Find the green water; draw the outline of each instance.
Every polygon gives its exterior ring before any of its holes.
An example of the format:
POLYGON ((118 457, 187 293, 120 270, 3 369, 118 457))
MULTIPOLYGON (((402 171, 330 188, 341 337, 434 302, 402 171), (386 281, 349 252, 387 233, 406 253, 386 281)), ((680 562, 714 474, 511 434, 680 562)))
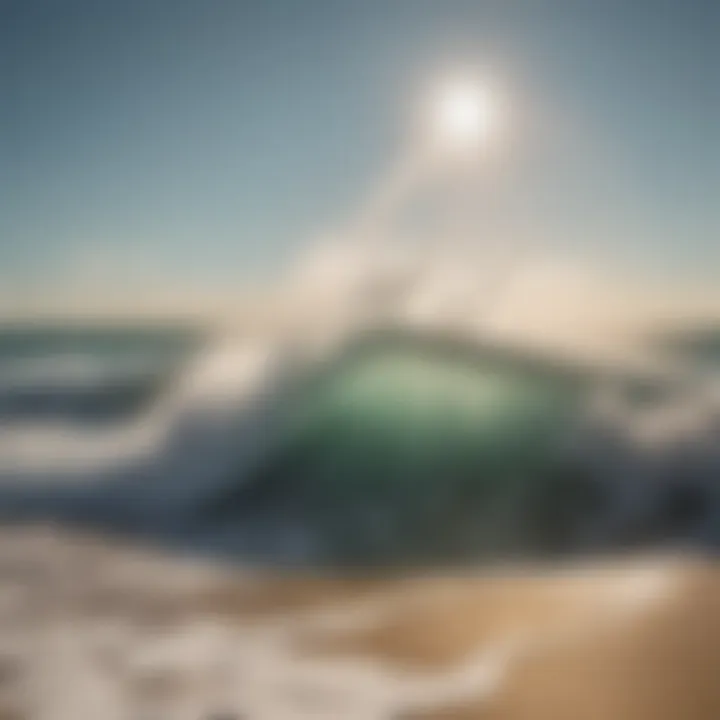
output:
POLYGON ((361 562, 453 558, 485 552, 509 552, 532 539, 524 530, 520 509, 528 506, 539 483, 552 476, 559 442, 572 421, 577 401, 577 386, 562 375, 492 360, 456 357, 399 344, 348 357, 301 389, 288 405, 281 445, 255 482, 263 511, 281 509, 303 519, 332 539, 333 551, 340 557, 361 562))

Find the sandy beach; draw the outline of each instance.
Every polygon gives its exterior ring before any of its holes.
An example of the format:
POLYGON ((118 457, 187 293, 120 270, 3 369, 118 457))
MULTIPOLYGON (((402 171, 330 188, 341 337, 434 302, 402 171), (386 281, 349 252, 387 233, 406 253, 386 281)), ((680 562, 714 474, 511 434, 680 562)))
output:
POLYGON ((183 558, 45 527, 3 529, 0 545, 0 719, 69 720, 252 718, 462 719, 653 720, 714 719, 720 715, 720 628, 716 622, 720 601, 720 574, 713 564, 674 557, 633 558, 543 570, 520 569, 393 578, 310 577, 212 564, 208 560, 183 558))

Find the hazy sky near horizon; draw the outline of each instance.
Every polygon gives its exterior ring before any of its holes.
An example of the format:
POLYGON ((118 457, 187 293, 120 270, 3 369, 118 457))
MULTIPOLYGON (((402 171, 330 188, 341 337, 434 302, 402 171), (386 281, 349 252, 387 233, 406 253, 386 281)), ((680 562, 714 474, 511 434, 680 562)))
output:
POLYGON ((707 0, 0 0, 0 270, 4 284, 67 282, 86 275, 113 278, 131 272, 164 281, 226 284, 262 276, 282 264, 304 243, 348 217, 392 163, 429 84, 455 66, 484 67, 508 99, 510 153, 497 196, 510 225, 570 254, 609 256, 621 263, 712 279, 720 264, 720 3, 707 0))

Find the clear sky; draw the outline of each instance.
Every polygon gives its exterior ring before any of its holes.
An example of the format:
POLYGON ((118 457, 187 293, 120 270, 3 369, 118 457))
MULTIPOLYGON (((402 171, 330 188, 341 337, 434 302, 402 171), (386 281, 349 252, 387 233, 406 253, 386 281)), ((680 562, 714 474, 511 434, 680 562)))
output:
POLYGON ((300 245, 352 213, 394 156, 425 86, 445 68, 467 63, 488 68, 511 102, 513 163, 503 185, 503 203, 524 228, 569 252, 609 254, 623 262, 712 278, 720 266, 720 2, 704 0, 0 0, 0 270, 4 283, 51 282, 83 273, 121 274, 131 267, 154 277, 230 283, 262 276, 286 261, 300 245))

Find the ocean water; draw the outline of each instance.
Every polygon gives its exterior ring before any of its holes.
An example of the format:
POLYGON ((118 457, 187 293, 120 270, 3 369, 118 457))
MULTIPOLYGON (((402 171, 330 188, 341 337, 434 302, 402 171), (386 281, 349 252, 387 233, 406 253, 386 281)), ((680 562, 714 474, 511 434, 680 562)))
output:
POLYGON ((0 326, 0 422, 7 424, 23 422, 31 424, 45 421, 94 424, 101 422, 118 422, 143 409, 180 369, 201 342, 199 330, 183 327, 44 326, 30 325, 0 326))
POLYGON ((674 459, 686 480, 713 474, 697 443, 678 456, 666 444, 639 452, 624 427, 589 423, 586 377, 527 357, 470 355, 391 341, 302 369, 288 362, 284 346, 248 337, 216 339, 194 329, 91 330, 31 329, 2 336, 4 379, 8 393, 35 393, 33 403, 8 404, 0 422, 0 516, 10 527, 0 527, 0 646, 4 676, 0 694, 0 714, 39 720, 143 718, 321 718, 480 717, 496 711, 509 717, 571 718, 579 707, 604 708, 623 720, 717 717, 717 605, 720 589, 716 567, 653 553, 610 564, 576 556, 578 550, 616 552, 630 544, 626 531, 657 531, 650 545, 679 544, 702 531, 697 505, 677 496, 669 508, 687 519, 673 530, 662 513, 664 476, 674 459), (532 563, 542 542, 554 551, 551 565, 532 563), (521 566, 490 571, 488 565, 508 558, 521 566), (423 573, 384 572, 421 566, 423 573), (356 568, 381 572, 348 577, 356 568))
POLYGON ((720 526, 717 439, 698 421, 692 435, 675 426, 649 444, 637 426, 664 413, 643 401, 642 413, 599 417, 592 412, 595 379, 568 364, 556 365, 529 354, 453 350, 453 342, 406 342, 407 338, 361 341, 356 351, 307 366, 290 361, 284 345, 249 337, 215 337, 195 327, 14 327, 0 332, 0 511, 7 522, 49 519, 191 550, 271 564, 356 567, 438 565, 566 557, 646 545, 713 546, 720 526))

